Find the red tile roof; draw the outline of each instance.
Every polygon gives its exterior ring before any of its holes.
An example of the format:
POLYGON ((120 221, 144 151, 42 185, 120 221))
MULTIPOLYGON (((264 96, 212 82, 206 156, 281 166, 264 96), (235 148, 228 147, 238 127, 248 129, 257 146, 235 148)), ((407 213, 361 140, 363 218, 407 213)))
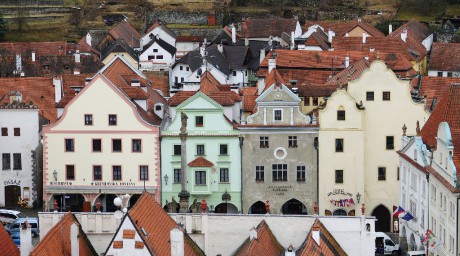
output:
POLYGON ((71 225, 75 223, 78 226, 79 230, 78 240, 79 244, 79 255, 81 256, 98 255, 91 244, 86 235, 82 229, 80 224, 74 215, 70 211, 63 216, 63 217, 46 235, 35 248, 31 253, 30 256, 47 256, 51 255, 56 256, 63 255, 61 256, 66 256, 71 254, 70 234, 71 225))
POLYGON ((41 116, 53 122, 57 119, 57 110, 55 106, 55 93, 51 77, 24 77, 20 78, 0 78, 0 96, 6 95, 10 91, 18 91, 27 96, 27 102, 25 102, 26 98, 24 96, 22 101, 29 105, 29 101, 32 101, 34 105, 38 106, 40 110, 39 113, 41 116))
POLYGON ((0 224, 0 241, 1 255, 10 256, 19 256, 20 252, 17 246, 10 237, 10 236, 5 229, 3 225, 0 224))
POLYGON ((460 59, 457 57, 460 56, 460 43, 448 43, 434 42, 432 46, 430 58, 429 69, 431 70, 454 71, 460 72, 460 59))
MULTIPOLYGON (((154 195, 147 192, 144 192, 133 207, 128 213, 134 224, 138 234, 142 238, 152 255, 159 255, 166 256, 171 255, 170 231, 176 228, 182 229, 164 210, 155 200, 154 195), (146 236, 142 230, 144 228, 146 236)), ((191 238, 184 231, 184 256, 206 255, 191 238)))
POLYGON ((266 91, 269 87, 273 85, 278 86, 276 85, 286 84, 283 79, 275 67, 268 75, 265 80, 265 87, 263 91, 266 91))
POLYGON ((109 31, 109 34, 116 40, 121 39, 133 48, 139 47, 140 45, 140 41, 139 41, 141 37, 140 33, 128 22, 121 22, 114 28, 109 31))
POLYGON ((256 19, 248 18, 242 23, 242 27, 240 33, 241 37, 252 38, 267 38, 271 36, 276 36, 281 37, 282 33, 285 32, 289 34, 296 29, 297 19, 282 19, 276 18, 256 19))
POLYGON ((414 19, 412 19, 391 33, 390 36, 400 36, 401 32, 405 29, 407 29, 408 35, 408 36, 412 37, 418 41, 420 43, 430 35, 434 32, 425 25, 418 21, 414 19))
POLYGON ((143 72, 143 73, 152 83, 152 87, 157 90, 160 90, 163 94, 164 97, 169 97, 169 78, 167 74, 168 73, 163 73, 155 72, 149 71, 151 72, 143 72))
POLYGON ((454 147, 453 160, 454 164, 457 168, 457 174, 460 174, 460 112, 458 111, 460 108, 460 84, 452 84, 443 94, 439 102, 423 127, 421 131, 422 140, 427 146, 437 148, 437 140, 436 140, 439 124, 442 122, 448 122, 452 137, 452 143, 454 147))
POLYGON ((210 167, 214 166, 214 164, 208 160, 203 157, 199 157, 190 162, 188 164, 189 167, 210 167))
POLYGON ((257 234, 257 238, 249 239, 251 238, 246 239, 245 241, 237 250, 233 255, 236 256, 280 256, 284 254, 284 249, 278 241, 265 221, 263 219, 255 230, 257 234))
POLYGON ((444 92, 449 88, 451 84, 456 83, 460 83, 460 78, 439 77, 424 76, 420 77, 417 77, 411 80, 411 88, 419 90, 419 95, 425 97, 426 105, 427 109, 433 112, 435 105, 433 102, 435 98, 439 104, 439 100, 444 92))
POLYGON ((256 105, 256 100, 258 96, 257 94, 258 90, 257 87, 243 87, 240 91, 240 95, 242 96, 243 100, 243 108, 245 112, 253 112, 254 109, 256 105))
POLYGON ((199 36, 177 36, 176 39, 176 43, 187 42, 203 42, 204 38, 205 37, 199 36))
POLYGON ((305 241, 299 249, 297 250, 296 255, 301 256, 336 256, 347 255, 345 252, 335 239, 321 222, 319 219, 316 219, 305 241), (320 231, 320 237, 319 246, 313 238, 313 231, 320 231))
POLYGON ((363 21, 359 22, 357 19, 352 21, 339 22, 323 21, 309 21, 305 23, 303 30, 308 30, 309 27, 316 24, 320 26, 324 29, 325 33, 329 30, 333 31, 336 35, 336 37, 342 37, 357 27, 362 29, 367 32, 367 34, 373 37, 384 37, 383 33, 369 23, 363 21))

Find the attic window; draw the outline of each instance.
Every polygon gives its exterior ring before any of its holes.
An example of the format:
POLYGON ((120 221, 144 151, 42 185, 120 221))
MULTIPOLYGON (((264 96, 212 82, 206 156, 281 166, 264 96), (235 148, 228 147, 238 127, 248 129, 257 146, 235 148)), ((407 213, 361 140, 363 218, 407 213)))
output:
POLYGON ((161 105, 156 105, 155 107, 155 111, 161 111, 162 109, 161 105))
POLYGON ((153 49, 153 52, 158 52, 158 49, 153 49))

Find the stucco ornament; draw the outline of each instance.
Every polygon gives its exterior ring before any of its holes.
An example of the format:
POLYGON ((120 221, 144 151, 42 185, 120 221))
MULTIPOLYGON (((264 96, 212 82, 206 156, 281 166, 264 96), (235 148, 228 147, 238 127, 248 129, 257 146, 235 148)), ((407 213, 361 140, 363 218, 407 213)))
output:
POLYGON ((287 154, 287 152, 285 148, 283 147, 277 147, 276 149, 275 147, 274 153, 274 157, 279 160, 282 160, 286 158, 287 154))
POLYGON ((183 112, 181 112, 181 124, 182 124, 180 129, 181 133, 186 133, 187 131, 187 122, 188 116, 183 112))
POLYGON ((311 117, 307 115, 305 118, 305 120, 306 124, 310 124, 311 122, 311 117))

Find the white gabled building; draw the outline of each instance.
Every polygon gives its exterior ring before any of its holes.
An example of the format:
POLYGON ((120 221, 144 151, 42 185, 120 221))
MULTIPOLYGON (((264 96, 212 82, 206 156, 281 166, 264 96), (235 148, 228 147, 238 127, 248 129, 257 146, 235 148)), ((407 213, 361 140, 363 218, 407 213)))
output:
POLYGON ((157 35, 152 38, 148 44, 142 46, 142 51, 139 57, 139 70, 162 71, 167 71, 175 62, 175 58, 176 50, 175 46, 170 44, 159 37, 159 35, 157 35))

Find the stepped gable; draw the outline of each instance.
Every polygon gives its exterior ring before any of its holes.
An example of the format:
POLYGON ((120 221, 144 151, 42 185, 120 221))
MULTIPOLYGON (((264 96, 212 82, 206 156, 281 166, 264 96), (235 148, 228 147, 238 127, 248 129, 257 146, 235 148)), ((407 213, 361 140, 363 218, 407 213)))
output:
POLYGON ((306 239, 300 248, 296 252, 296 256, 343 256, 347 255, 340 245, 321 222, 319 219, 316 219, 306 239), (313 232, 319 232, 319 240, 315 241, 314 237, 313 232))
POLYGON ((284 254, 284 249, 278 241, 269 227, 265 220, 263 219, 257 227, 249 232, 257 237, 251 237, 252 235, 243 242, 243 243, 236 251, 233 255, 236 256, 280 256, 284 254))
POLYGON ((171 255, 170 231, 177 228, 184 232, 184 256, 206 255, 198 246, 187 234, 165 211, 155 200, 154 195, 147 192, 143 192, 139 199, 130 211, 128 212, 129 216, 132 220, 138 234, 142 239, 152 255, 171 255), (141 230, 145 230, 145 233, 141 230))
POLYGON ((71 255, 70 232, 72 223, 78 225, 79 233, 77 237, 79 244, 79 256, 96 256, 98 255, 86 235, 82 229, 80 224, 74 215, 70 211, 63 216, 63 217, 46 235, 35 248, 30 254, 30 256, 47 256, 51 255, 56 256, 64 256, 71 255))

